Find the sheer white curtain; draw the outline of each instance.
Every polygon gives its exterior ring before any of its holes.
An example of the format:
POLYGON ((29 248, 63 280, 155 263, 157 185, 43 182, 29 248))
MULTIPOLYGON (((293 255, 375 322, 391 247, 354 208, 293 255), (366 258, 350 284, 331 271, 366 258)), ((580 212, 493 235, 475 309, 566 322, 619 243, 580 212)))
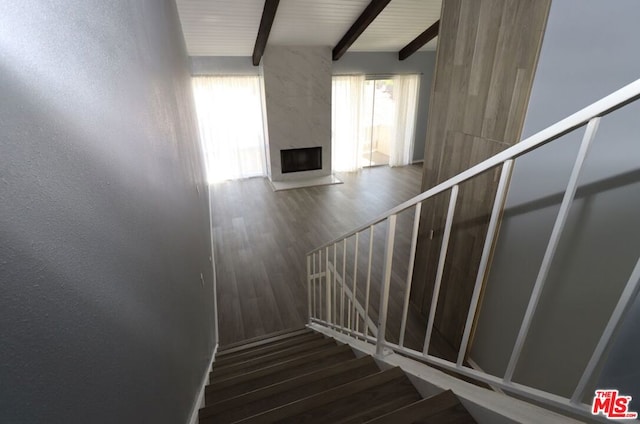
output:
POLYGON ((363 167, 362 147, 365 141, 366 134, 364 120, 364 97, 365 75, 354 75, 352 76, 335 76, 332 80, 332 166, 334 171, 355 171, 363 167))
POLYGON ((394 117, 393 140, 389 162, 389 166, 403 166, 411 163, 413 150, 417 112, 417 100, 419 84, 419 75, 398 75, 393 78, 394 84, 394 117))
POLYGON ((212 183, 224 180, 265 175, 265 147, 262 117, 261 88, 259 76, 208 76, 193 78, 193 87, 200 133, 205 155, 208 182, 212 183))

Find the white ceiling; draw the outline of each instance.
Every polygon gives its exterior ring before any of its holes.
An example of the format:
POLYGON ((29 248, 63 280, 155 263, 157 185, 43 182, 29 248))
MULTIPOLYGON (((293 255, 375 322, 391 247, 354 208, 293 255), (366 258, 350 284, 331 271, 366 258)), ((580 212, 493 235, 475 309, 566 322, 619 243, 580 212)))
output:
MULTIPOLYGON (((191 56, 251 56, 255 42, 265 0, 177 0, 178 8, 188 52, 191 56)), ((276 15, 267 45, 324 45, 334 47, 366 7, 371 0, 281 0, 276 15)), ((440 18, 441 0, 392 0, 388 5, 350 48, 349 51, 398 51, 440 18)), ((427 44, 420 50, 434 50, 437 39, 427 44)))
MULTIPOLYGON (((398 51, 439 19, 441 10, 441 0, 392 0, 349 49, 349 51, 398 51)), ((437 43, 437 38, 423 46, 422 50, 435 50, 437 43)))
POLYGON ((359 16, 368 4, 370 0, 281 0, 278 7, 271 32, 267 44, 280 45, 312 45, 333 46, 338 42, 359 16))

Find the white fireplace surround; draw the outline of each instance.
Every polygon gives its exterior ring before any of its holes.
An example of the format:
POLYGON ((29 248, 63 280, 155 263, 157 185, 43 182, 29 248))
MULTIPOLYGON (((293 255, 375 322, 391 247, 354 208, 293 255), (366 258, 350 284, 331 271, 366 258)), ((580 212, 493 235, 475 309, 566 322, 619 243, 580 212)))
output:
POLYGON ((261 68, 264 84, 264 110, 265 138, 267 146, 267 163, 268 175, 272 182, 290 181, 298 181, 330 176, 332 171, 331 158, 331 89, 332 73, 331 48, 314 46, 275 46, 269 45, 263 57, 261 68), (282 168, 280 151, 288 149, 311 148, 322 147, 322 168, 317 170, 282 173, 282 168))

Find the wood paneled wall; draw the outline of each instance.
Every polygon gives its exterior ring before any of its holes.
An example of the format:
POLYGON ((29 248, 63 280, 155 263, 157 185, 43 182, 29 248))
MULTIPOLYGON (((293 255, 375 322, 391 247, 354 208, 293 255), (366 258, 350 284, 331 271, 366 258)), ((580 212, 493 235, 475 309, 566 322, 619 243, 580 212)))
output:
MULTIPOLYGON (((435 75, 429 110, 422 189, 426 190, 518 142, 520 137, 551 0, 444 0, 443 4, 435 75)), ((459 347, 482 250, 500 169, 494 169, 460 186, 460 190, 436 314, 435 329, 455 350, 459 347)), ((444 194, 424 204, 419 236, 411 300, 426 317, 429 313, 449 194, 444 194)))

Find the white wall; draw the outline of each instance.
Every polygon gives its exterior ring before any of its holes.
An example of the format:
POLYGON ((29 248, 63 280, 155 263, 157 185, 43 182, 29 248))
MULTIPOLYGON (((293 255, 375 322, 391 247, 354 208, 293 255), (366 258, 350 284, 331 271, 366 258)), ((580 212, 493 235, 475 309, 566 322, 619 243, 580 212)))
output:
MULTIPOLYGON (((604 118, 583 170, 578 191, 530 332, 530 341, 525 346, 514 380, 565 395, 570 395, 588 360, 640 252, 640 105, 636 103, 604 118)), ((561 200, 583 131, 579 130, 527 156, 517 160, 471 356, 485 370, 500 375, 504 372, 561 200)), ((608 2, 585 0, 578 7, 572 0, 555 0, 552 4, 525 124, 523 139, 640 77, 640 57, 638 53, 640 3, 634 0, 608 2)), ((611 353, 610 364, 606 366, 602 383, 640 397, 638 325, 630 322, 637 331, 634 335, 627 327, 611 353), (621 370, 629 375, 621 379, 621 370), (635 359, 628 355, 635 351, 635 359)))

